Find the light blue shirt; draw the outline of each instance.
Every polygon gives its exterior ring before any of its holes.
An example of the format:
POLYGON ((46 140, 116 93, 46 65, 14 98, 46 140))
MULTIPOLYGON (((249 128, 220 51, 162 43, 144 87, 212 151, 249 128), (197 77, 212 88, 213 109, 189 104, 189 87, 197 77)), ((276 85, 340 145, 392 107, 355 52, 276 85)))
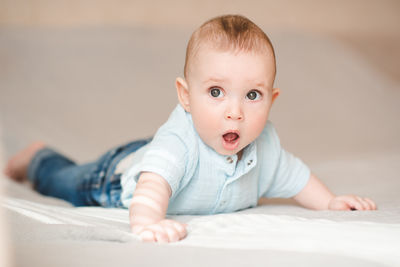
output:
POLYGON ((204 143, 197 134, 192 121, 191 115, 178 105, 172 113, 166 123, 160 127, 151 143, 136 151, 130 167, 123 174, 121 179, 122 191, 121 199, 125 207, 129 207, 137 181, 141 172, 153 172, 163 177, 170 185, 172 191, 167 214, 211 214, 235 211, 256 206, 260 197, 273 197, 290 198, 299 193, 307 183, 310 176, 310 170, 302 161, 281 148, 279 139, 273 125, 268 121, 264 129, 258 138, 244 149, 242 157, 238 162, 237 155, 227 156, 221 155, 204 143))

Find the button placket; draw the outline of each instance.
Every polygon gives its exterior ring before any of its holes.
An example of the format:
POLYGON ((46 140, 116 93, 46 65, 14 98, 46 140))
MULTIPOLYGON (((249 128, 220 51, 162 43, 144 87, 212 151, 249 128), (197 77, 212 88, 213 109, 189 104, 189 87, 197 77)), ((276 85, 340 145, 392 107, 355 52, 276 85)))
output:
POLYGON ((218 205, 221 210, 225 209, 227 202, 227 198, 228 198, 227 194, 228 192, 226 191, 230 189, 227 188, 227 184, 225 184, 221 192, 219 204, 218 205))

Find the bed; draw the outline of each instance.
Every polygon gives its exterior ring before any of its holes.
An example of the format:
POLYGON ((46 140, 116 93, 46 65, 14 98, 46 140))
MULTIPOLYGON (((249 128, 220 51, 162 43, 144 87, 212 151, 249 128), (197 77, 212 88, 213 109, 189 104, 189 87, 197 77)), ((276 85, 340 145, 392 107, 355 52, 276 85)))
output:
MULTIPOLYGON (((230 214, 220 214, 209 216, 177 216, 172 218, 188 224, 189 233, 186 239, 178 243, 162 245, 142 243, 129 232, 128 211, 123 209, 107 209, 96 207, 73 207, 64 201, 39 195, 26 184, 17 184, 6 179, 0 179, 7 192, 0 204, 7 217, 12 255, 16 266, 187 266, 263 266, 400 266, 400 201, 399 197, 400 127, 398 118, 400 94, 399 85, 377 70, 355 51, 329 37, 296 32, 271 30, 270 35, 276 50, 278 65, 277 85, 282 92, 273 108, 271 119, 277 129, 284 147, 303 159, 318 176, 337 194, 354 193, 374 199, 378 205, 378 211, 311 211, 298 206, 289 200, 262 199, 258 207, 230 214)), ((173 85, 175 77, 182 73, 185 46, 190 34, 190 30, 112 27, 108 28, 50 29, 0 29, 0 54, 3 64, 0 73, 0 105, 3 149, 6 158, 33 140, 41 139, 81 162, 93 159, 110 147, 135 138, 150 136, 165 119, 177 102, 173 85)))

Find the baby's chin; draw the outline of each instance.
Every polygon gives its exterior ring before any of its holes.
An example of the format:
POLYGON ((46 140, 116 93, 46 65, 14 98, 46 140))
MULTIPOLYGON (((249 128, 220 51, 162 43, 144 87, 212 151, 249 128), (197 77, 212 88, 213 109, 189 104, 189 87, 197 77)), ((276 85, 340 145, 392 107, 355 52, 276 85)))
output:
POLYGON ((219 149, 213 148, 219 155, 224 156, 230 156, 237 155, 239 158, 242 153, 243 151, 243 148, 240 148, 233 150, 219 149))

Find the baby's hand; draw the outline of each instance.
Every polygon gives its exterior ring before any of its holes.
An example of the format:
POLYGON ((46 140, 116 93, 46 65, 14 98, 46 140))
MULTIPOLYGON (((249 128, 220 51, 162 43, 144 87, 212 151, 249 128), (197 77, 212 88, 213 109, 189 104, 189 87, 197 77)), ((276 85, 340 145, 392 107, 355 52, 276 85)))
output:
POLYGON ((138 235, 143 241, 148 242, 157 242, 162 243, 175 242, 180 240, 186 237, 187 233, 186 229, 186 225, 176 221, 164 219, 157 223, 146 225, 133 225, 131 229, 133 233, 138 235))
POLYGON ((376 205, 371 199, 367 198, 362 198, 358 196, 352 195, 347 195, 343 196, 337 196, 330 200, 328 208, 331 210, 376 210, 376 205))

